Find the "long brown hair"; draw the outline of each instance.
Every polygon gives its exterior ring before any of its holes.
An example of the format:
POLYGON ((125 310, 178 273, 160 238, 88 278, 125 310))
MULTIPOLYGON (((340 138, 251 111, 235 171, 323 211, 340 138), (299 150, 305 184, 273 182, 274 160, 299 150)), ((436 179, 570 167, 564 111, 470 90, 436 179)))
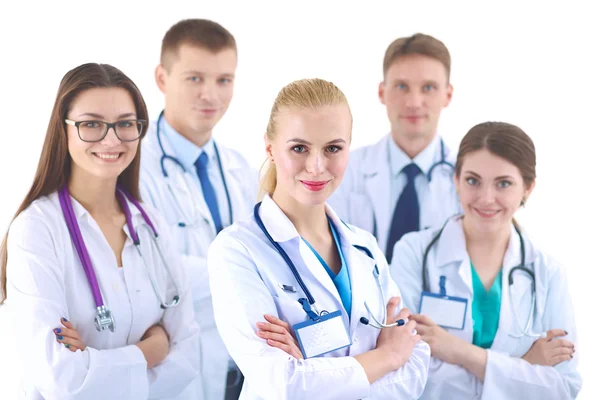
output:
MULTIPOLYGON (((71 158, 68 150, 68 146, 65 119, 74 99, 83 91, 93 88, 121 88, 127 90, 131 96, 135 106, 137 118, 148 121, 148 112, 144 99, 134 82, 118 69, 108 64, 87 63, 73 69, 65 74, 60 84, 48 126, 46 135, 37 169, 32 186, 12 220, 39 198, 53 193, 68 183, 71 170, 71 158)), ((132 162, 121 174, 118 179, 118 183, 133 196, 139 200, 140 141, 138 141, 138 149, 132 162)), ((7 239, 8 232, 4 238, 0 247, 0 304, 4 303, 6 296, 7 239)), ((145 135, 148 124, 145 123, 141 138, 145 135)))

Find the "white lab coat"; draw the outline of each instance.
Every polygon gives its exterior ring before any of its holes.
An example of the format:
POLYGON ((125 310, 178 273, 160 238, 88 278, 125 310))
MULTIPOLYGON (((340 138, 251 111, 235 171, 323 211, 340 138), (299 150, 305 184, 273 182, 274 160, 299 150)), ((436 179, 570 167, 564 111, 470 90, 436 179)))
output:
MULTIPOLYGON (((10 227, 8 238, 7 305, 11 310, 18 335, 17 347, 24 359, 24 377, 22 399, 161 399, 177 397, 199 374, 198 340, 199 330, 194 320, 192 301, 185 275, 171 246, 164 221, 153 210, 143 206, 160 235, 158 240, 181 291, 180 305, 166 311, 161 309, 147 272, 154 274, 163 299, 172 298, 175 292, 173 282, 166 278, 166 273, 150 234, 144 229, 139 230, 144 221, 140 212, 130 203, 134 227, 138 230, 142 250, 148 264, 143 263, 125 225, 127 237, 122 254, 123 269, 118 268, 114 254, 97 223, 80 203, 72 199, 74 212, 92 263, 105 304, 114 315, 116 331, 97 331, 94 322, 96 307, 89 284, 65 222, 57 192, 37 200, 17 217, 10 227), (149 370, 143 354, 136 345, 149 327, 160 322, 170 336, 170 353, 162 363, 149 370), (53 329, 62 327, 60 320, 63 316, 72 322, 87 347, 85 351, 72 352, 57 341, 53 329)), ((191 392, 189 397, 177 398, 196 399, 191 392)))
MULTIPOLYGON (((201 377, 196 382, 199 393, 204 392, 205 400, 219 400, 224 399, 229 356, 215 325, 206 264, 206 255, 209 246, 216 236, 216 232, 212 218, 201 191, 195 171, 185 172, 171 160, 164 162, 174 194, 188 219, 198 220, 193 226, 179 227, 182 217, 162 173, 160 160, 162 156, 156 134, 156 123, 153 123, 142 142, 141 194, 143 199, 158 209, 167 221, 189 277, 192 289, 196 318, 201 330, 201 377)), ((238 152, 217 144, 220 155, 233 210, 233 221, 242 218, 249 214, 257 199, 259 178, 258 172, 251 168, 243 157, 238 152)), ((162 136, 162 142, 166 153, 171 156, 175 154, 166 137, 162 136)), ((228 223, 228 217, 223 222, 228 223)))
POLYGON ((313 252, 301 239, 292 223, 269 196, 265 196, 260 209, 260 214, 266 228, 288 254, 315 300, 318 310, 341 311, 352 340, 351 347, 329 353, 322 357, 299 361, 279 349, 271 347, 257 335, 256 323, 264 320, 264 314, 275 315, 292 326, 307 319, 306 314, 297 299, 305 297, 289 268, 256 223, 253 215, 221 232, 209 249, 208 264, 217 326, 230 353, 245 376, 244 386, 240 399, 263 399, 267 400, 302 399, 336 400, 365 398, 376 399, 415 399, 420 395, 425 384, 430 352, 429 346, 422 341, 417 344, 408 362, 402 367, 370 385, 365 372, 354 356, 376 348, 379 330, 359 323, 361 317, 368 316, 364 304, 365 300, 379 320, 383 320, 383 305, 400 292, 390 278, 385 257, 370 234, 359 229, 354 230, 344 225, 329 206, 327 211, 340 235, 341 245, 348 265, 352 290, 352 305, 350 322, 333 282, 313 252), (380 269, 385 303, 381 304, 379 287, 373 273, 376 262, 380 269), (279 284, 294 285, 297 289, 296 293, 284 292, 279 284), (368 247, 374 255, 374 260, 353 245, 368 247))
MULTIPOLYGON (((536 339, 530 337, 512 338, 509 333, 517 336, 520 332, 509 302, 508 276, 510 269, 521 263, 520 242, 517 232, 513 227, 502 270, 502 295, 499 325, 492 347, 487 350, 487 362, 484 382, 479 381, 474 375, 459 366, 446 363, 432 356, 428 381, 423 395, 423 399, 553 399, 562 400, 575 398, 581 387, 581 378, 576 369, 578 362, 577 352, 572 360, 561 363, 553 367, 532 365, 520 358, 529 350, 536 339)), ((554 328, 568 331, 566 339, 576 343, 577 333, 565 270, 554 260, 534 247, 523 232, 525 247, 525 266, 536 273, 536 307, 533 318, 532 331, 539 334, 554 328)), ((439 281, 442 274, 446 276, 447 295, 468 298, 468 305, 464 330, 448 329, 452 334, 472 344, 473 326, 471 306, 473 298, 472 274, 462 224, 462 218, 458 216, 450 219, 439 240, 431 249, 427 261, 428 279, 430 291, 439 294, 439 281)), ((392 276, 403 294, 407 306, 414 312, 418 312, 422 290, 422 262, 426 247, 438 232, 438 228, 427 231, 409 233, 396 243, 390 268, 392 276)), ((521 273, 515 273, 512 291, 520 325, 525 328, 531 305, 531 279, 521 273)))
MULTIPOLYGON (((386 252, 388 236, 395 205, 390 202, 390 187, 392 179, 390 173, 390 164, 388 150, 388 143, 391 139, 390 133, 379 140, 376 144, 362 147, 351 152, 349 163, 342 182, 328 202, 342 220, 374 234, 381 249, 386 252)), ((417 178, 416 184, 420 205, 420 229, 426 229, 439 226, 450 216, 459 213, 461 209, 453 181, 454 170, 448 166, 437 166, 433 169, 431 182, 427 183, 427 178, 423 175, 417 178)), ((436 137, 435 162, 441 161, 440 144, 440 139, 436 137)), ((454 165, 455 157, 445 145, 446 160, 454 165)))

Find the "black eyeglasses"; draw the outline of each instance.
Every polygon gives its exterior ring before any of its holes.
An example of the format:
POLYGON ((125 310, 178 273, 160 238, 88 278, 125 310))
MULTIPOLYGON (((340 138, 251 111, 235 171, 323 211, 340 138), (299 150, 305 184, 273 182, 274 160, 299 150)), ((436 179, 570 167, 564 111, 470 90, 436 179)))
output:
POLYGON ((142 134, 146 121, 137 119, 129 120, 122 120, 112 123, 96 120, 76 121, 65 119, 66 123, 77 128, 79 138, 85 142, 98 142, 104 139, 111 128, 113 129, 118 139, 123 142, 129 142, 136 141, 142 134))

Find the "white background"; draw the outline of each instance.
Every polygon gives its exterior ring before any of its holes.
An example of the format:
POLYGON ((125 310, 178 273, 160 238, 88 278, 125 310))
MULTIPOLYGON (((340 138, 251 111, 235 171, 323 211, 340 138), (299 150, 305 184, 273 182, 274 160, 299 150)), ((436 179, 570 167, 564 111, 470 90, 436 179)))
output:
MULTIPOLYGON (((598 201, 597 192, 600 151, 597 120, 600 88, 599 27, 595 2, 521 2, 341 1, 169 1, 155 4, 145 1, 105 1, 100 2, 66 1, 22 2, 0 6, 0 67, 1 89, 0 179, 2 190, 0 209, 0 233, 5 232, 15 211, 31 185, 59 81, 69 69, 89 61, 113 64, 131 77, 141 89, 153 117, 161 110, 163 98, 154 83, 153 71, 158 61, 162 36, 172 24, 183 18, 210 18, 222 24, 236 36, 239 50, 239 64, 234 99, 228 112, 215 131, 218 140, 243 152, 257 169, 263 160, 262 137, 274 97, 282 86, 298 78, 319 77, 333 81, 347 94, 354 116, 354 148, 377 141, 390 128, 384 110, 376 97, 384 51, 394 38, 420 32, 429 33, 445 42, 453 56, 451 81, 455 87, 455 98, 442 116, 440 131, 454 150, 471 125, 487 120, 501 120, 519 125, 534 139, 538 152, 538 182, 528 205, 518 217, 537 243, 566 265, 577 318, 583 387, 579 399, 599 399, 600 383, 592 369, 599 355, 596 337, 599 276, 598 243, 598 201)), ((18 364, 6 317, 7 307, 0 308, 0 399, 15 399, 14 385, 18 364)))

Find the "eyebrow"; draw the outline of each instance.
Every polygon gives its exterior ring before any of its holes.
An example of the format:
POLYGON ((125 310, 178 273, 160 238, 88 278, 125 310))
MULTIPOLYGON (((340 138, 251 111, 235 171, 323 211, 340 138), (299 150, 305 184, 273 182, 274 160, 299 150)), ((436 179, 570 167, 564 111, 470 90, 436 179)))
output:
MULTIPOLYGON (((79 117, 88 116, 88 117, 100 119, 104 119, 106 118, 102 115, 94 113, 83 113, 77 116, 79 117)), ((135 113, 123 113, 125 114, 121 114, 116 118, 119 119, 133 117, 133 118, 137 117, 135 113)))
MULTIPOLYGON (((311 145, 311 143, 310 142, 300 138, 294 138, 289 140, 288 139, 287 143, 294 142, 307 145, 311 145)), ((342 143, 346 143, 345 139, 339 138, 326 143, 327 144, 333 144, 342 143)))
MULTIPOLYGON (((515 178, 509 175, 502 175, 504 176, 500 176, 493 179, 498 180, 509 179, 513 179, 515 178)), ((471 174, 477 178, 481 178, 482 177, 478 174, 472 171, 465 171, 465 173, 471 174)))
MULTIPOLYGON (((184 75, 206 75, 206 73, 200 71, 194 70, 188 70, 183 72, 184 75)), ((232 73, 223 73, 225 74, 220 74, 217 76, 221 78, 224 77, 229 78, 233 78, 236 76, 232 73)))

